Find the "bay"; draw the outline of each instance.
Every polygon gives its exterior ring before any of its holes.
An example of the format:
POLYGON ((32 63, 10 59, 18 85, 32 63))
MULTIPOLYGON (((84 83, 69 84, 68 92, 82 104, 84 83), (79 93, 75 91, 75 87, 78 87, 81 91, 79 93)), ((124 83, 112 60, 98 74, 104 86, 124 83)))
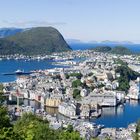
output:
POLYGON ((118 128, 122 127, 126 128, 130 123, 134 123, 138 121, 140 118, 140 101, 132 100, 131 99, 129 103, 129 101, 124 104, 126 105, 114 107, 102 108, 102 116, 100 118, 96 119, 92 119, 89 121, 97 123, 98 124, 102 124, 106 127, 113 127, 118 128))
POLYGON ((73 50, 83 50, 90 49, 94 48, 98 46, 108 46, 112 47, 119 46, 123 46, 129 49, 133 52, 138 53, 140 53, 140 44, 110 44, 96 43, 71 43, 70 45, 73 50))
MULTIPOLYGON (((119 105, 116 107, 106 107, 102 108, 102 116, 96 119, 95 118, 89 119, 89 121, 97 124, 104 125, 106 127, 121 128, 119 127, 127 128, 127 127, 130 123, 134 123, 138 121, 140 118, 140 101, 133 100, 129 100, 131 101, 128 101, 124 104, 123 105, 119 105)), ((36 108, 34 109, 38 109, 42 108, 40 103, 39 103, 36 101, 25 99, 24 100, 24 105, 26 106, 30 106, 36 108)), ((48 107, 43 108, 50 114, 53 115, 58 115, 56 116, 61 117, 63 116, 58 113, 58 108, 48 107)), ((64 115, 63 118, 65 118, 64 115)))
POLYGON ((60 68, 65 66, 54 65, 52 62, 55 62, 51 60, 43 60, 39 61, 35 60, 28 61, 20 60, 3 60, 1 61, 0 62, 0 82, 11 82, 15 80, 16 80, 16 76, 14 75, 2 75, 5 73, 12 73, 19 69, 22 70, 26 71, 24 72, 29 72, 33 70, 41 70, 55 68, 60 68))
MULTIPOLYGON (((115 128, 123 127, 127 127, 129 123, 131 123, 136 122, 139 118, 140 120, 140 102, 134 101, 130 101, 130 104, 128 101, 125 105, 116 107, 115 108, 109 107, 111 108, 103 108, 102 111, 102 115, 100 118, 96 119, 91 119, 90 121, 98 124, 102 124, 106 126, 104 127, 117 127, 115 128)), ((53 65, 52 60, 43 60, 39 61, 35 60, 28 61, 20 60, 4 60, 0 61, 0 82, 10 82, 16 80, 16 76, 12 75, 6 76, 3 75, 3 73, 10 73, 15 71, 18 69, 23 70, 26 72, 28 72, 32 70, 41 70, 59 67, 63 67, 64 66, 53 65)), ((97 46, 101 46, 98 44, 76 44, 72 44, 71 47, 75 50, 83 50, 92 48, 97 46)), ((122 45, 130 49, 134 52, 140 52, 140 45, 136 44, 138 45, 132 44, 134 45, 122 45)), ((30 105, 36 108, 40 108, 40 105, 39 105, 33 101, 27 101, 27 100, 23 103, 26 105, 30 105)), ((46 108, 47 111, 51 114, 57 114, 58 112, 56 109, 52 108, 46 108)))

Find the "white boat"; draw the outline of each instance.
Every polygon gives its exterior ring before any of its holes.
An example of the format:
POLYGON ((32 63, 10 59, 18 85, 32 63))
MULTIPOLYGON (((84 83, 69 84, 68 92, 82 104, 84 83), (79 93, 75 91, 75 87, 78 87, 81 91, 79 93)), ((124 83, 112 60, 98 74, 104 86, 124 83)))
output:
POLYGON ((14 72, 17 74, 23 74, 25 72, 23 70, 19 70, 19 69, 14 72))

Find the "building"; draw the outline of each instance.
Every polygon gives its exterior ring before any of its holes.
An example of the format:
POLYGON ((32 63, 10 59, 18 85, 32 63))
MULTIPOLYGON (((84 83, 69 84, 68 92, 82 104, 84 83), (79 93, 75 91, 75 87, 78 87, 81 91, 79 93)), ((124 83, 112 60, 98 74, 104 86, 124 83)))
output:
POLYGON ((130 86, 129 93, 126 95, 131 99, 139 100, 140 98, 140 86, 139 82, 137 83, 136 83, 132 81, 130 82, 130 86))
POLYGON ((69 103, 64 102, 60 104, 58 108, 59 113, 63 114, 64 115, 71 118, 76 117, 76 106, 74 104, 70 103, 69 103))
POLYGON ((117 98, 115 94, 115 92, 111 91, 105 92, 104 90, 103 93, 93 93, 95 92, 91 93, 90 97, 87 98, 89 99, 91 104, 93 103, 91 102, 96 102, 97 103, 101 106, 116 106, 117 104, 117 98))
POLYGON ((46 100, 46 104, 44 105, 51 107, 58 107, 60 105, 61 101, 61 99, 53 98, 47 98, 46 100))

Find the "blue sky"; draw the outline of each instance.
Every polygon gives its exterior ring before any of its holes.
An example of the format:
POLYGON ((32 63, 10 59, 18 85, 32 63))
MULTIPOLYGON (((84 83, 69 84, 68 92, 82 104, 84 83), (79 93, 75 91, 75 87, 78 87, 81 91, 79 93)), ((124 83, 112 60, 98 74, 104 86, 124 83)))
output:
POLYGON ((65 38, 79 39, 85 41, 90 41, 95 40, 99 41, 104 40, 113 40, 118 41, 127 40, 136 42, 140 42, 140 0, 0 0, 0 27, 20 27, 43 26, 51 26, 55 27, 62 33, 65 38))

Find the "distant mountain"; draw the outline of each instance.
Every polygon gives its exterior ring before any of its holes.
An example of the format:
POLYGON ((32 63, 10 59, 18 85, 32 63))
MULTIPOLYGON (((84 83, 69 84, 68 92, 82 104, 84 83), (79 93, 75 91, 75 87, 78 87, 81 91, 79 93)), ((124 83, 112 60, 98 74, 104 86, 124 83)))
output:
POLYGON ((93 48, 94 51, 108 53, 119 54, 123 55, 128 54, 132 54, 132 53, 129 49, 122 46, 111 47, 107 46, 101 46, 93 48))
POLYGON ((84 41, 77 39, 66 39, 67 43, 70 44, 98 44, 100 42, 96 41, 84 41))
POLYGON ((83 41, 76 39, 66 39, 66 42, 69 44, 74 44, 85 43, 83 41))
POLYGON ((11 54, 21 54, 32 55, 45 54, 49 54, 54 52, 58 52, 67 51, 71 50, 71 49, 64 39, 62 35, 59 32, 59 31, 52 27, 37 27, 26 31, 17 33, 14 35, 0 39, 0 54, 6 55, 11 54))
POLYGON ((70 44, 82 44, 80 43, 89 44, 97 44, 101 45, 99 44, 113 45, 125 45, 123 44, 127 45, 125 44, 131 44, 129 45, 134 44, 133 42, 129 41, 112 41, 108 40, 102 41, 95 41, 97 40, 89 41, 87 42, 86 40, 86 42, 81 40, 75 39, 66 39, 67 43, 70 44))
POLYGON ((122 46, 117 46, 113 48, 112 47, 111 53, 120 54, 124 55, 125 54, 132 54, 132 51, 131 53, 130 49, 127 48, 122 46))
POLYGON ((16 28, 0 28, 0 38, 9 37, 7 36, 15 35, 17 33, 24 31, 26 29, 16 28))
POLYGON ((135 44, 133 42, 127 41, 112 41, 107 40, 99 42, 102 44, 117 44, 115 45, 120 44, 120 45, 123 44, 121 45, 126 44, 135 44))

